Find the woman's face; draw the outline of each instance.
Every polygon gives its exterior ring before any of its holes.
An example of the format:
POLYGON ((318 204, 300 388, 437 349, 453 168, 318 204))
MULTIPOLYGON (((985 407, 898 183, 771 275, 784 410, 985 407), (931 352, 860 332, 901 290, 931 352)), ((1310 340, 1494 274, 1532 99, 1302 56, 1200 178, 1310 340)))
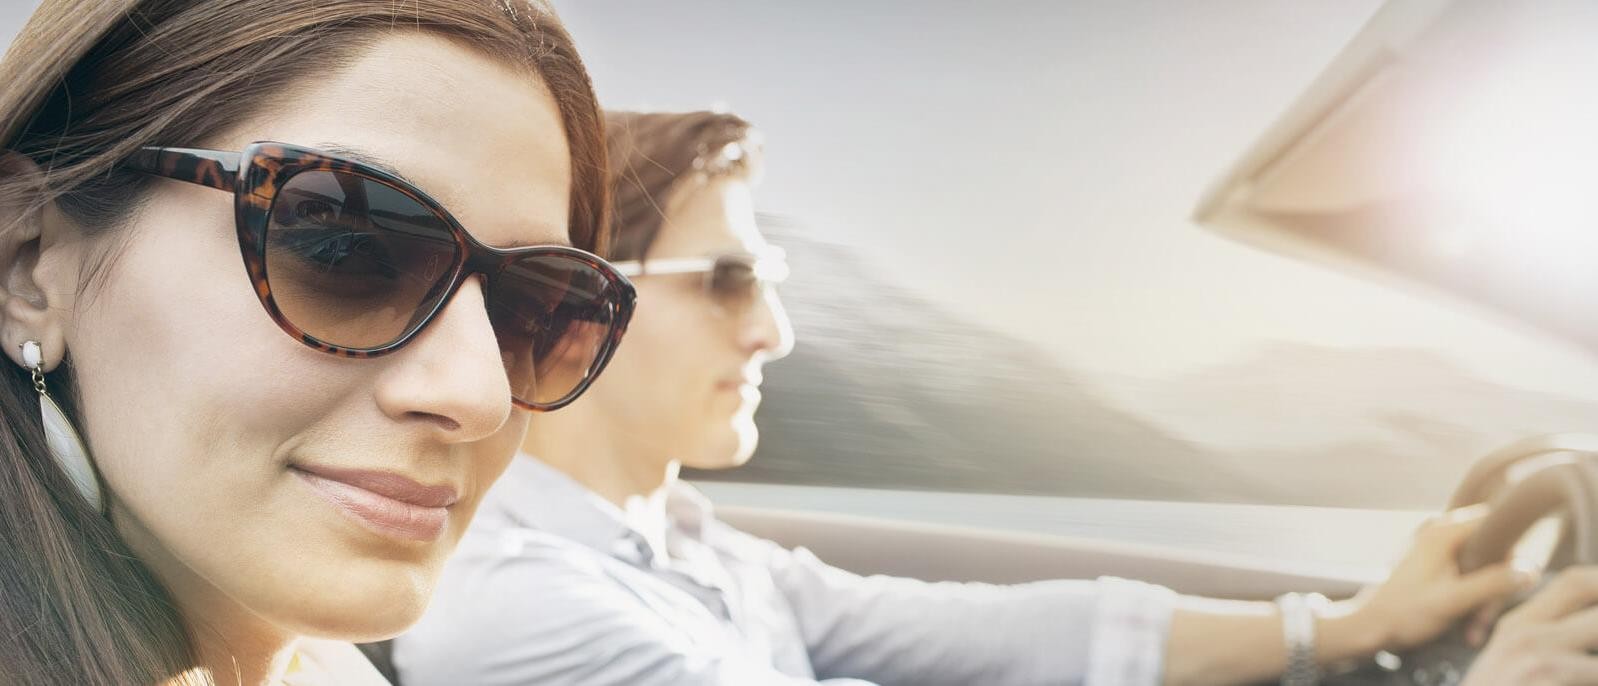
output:
MULTIPOLYGON (((717 469, 741 465, 752 455, 758 436, 753 416, 759 404, 763 364, 788 354, 793 344, 793 329, 775 293, 767 292, 745 312, 732 315, 716 305, 703 290, 702 274, 648 275, 635 278, 639 305, 624 342, 586 400, 613 434, 642 437, 652 451, 667 451, 664 456, 694 468, 717 469)), ((768 245, 757 227, 749 181, 726 176, 701 185, 691 181, 673 193, 666 207, 666 220, 646 260, 762 253, 768 245)))
MULTIPOLYGON (((231 195, 195 185, 159 180, 149 201, 132 219, 124 244, 90 297, 78 298, 62 327, 80 390, 82 429, 104 480, 112 519, 142 559, 152 566, 189 616, 204 623, 259 622, 286 632, 356 640, 392 636, 421 615, 440 569, 488 487, 507 464, 526 427, 526 415, 512 411, 508 384, 477 280, 470 280, 419 338, 393 355, 367 360, 343 359, 313 350, 281 332, 258 303, 241 261, 234 230, 231 195), (374 479, 442 487, 458 496, 434 535, 410 536, 355 512, 393 505, 338 483, 307 478, 307 470, 361 472, 374 479)), ((264 112, 217 140, 166 141, 162 144, 234 150, 259 139, 361 153, 409 179, 440 202, 474 235, 489 245, 566 244, 570 175, 567 143, 555 101, 537 79, 448 40, 398 31, 382 38, 349 68, 317 74, 297 91, 272 95, 264 112)))

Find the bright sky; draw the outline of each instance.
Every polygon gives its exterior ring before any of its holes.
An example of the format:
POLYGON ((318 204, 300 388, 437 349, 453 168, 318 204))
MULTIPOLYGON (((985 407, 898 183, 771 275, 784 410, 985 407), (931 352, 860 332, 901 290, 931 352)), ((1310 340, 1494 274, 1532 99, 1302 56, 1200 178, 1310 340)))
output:
MULTIPOLYGON (((759 200, 764 209, 801 217, 824 238, 853 244, 879 256, 884 272, 972 319, 1036 342, 1070 364, 1103 373, 1157 376, 1238 357, 1263 340, 1291 340, 1340 345, 1421 347, 1445 352, 1490 380, 1598 398, 1598 354, 1589 354, 1462 305, 1411 295, 1256 251, 1212 236, 1188 220, 1198 196, 1304 88, 1380 5, 1379 0, 1172 2, 1161 0, 954 2, 946 0, 815 0, 808 2, 565 0, 559 3, 609 107, 687 109, 724 104, 766 131, 769 166, 759 200)), ((0 3, 0 42, 15 31, 32 0, 0 3)))
POLYGON ((38 4, 38 0, 14 0, 0 5, 0 45, 6 45, 18 30, 25 19, 38 4))
POLYGON ((1470 307, 1402 292, 1257 251, 1210 235, 1188 219, 1201 192, 1284 110, 1380 6, 1379 0, 1176 2, 1145 0, 980 3, 914 0, 772 2, 569 0, 559 5, 593 72, 602 100, 610 107, 688 109, 723 104, 765 130, 769 167, 758 200, 766 209, 798 216, 824 237, 864 247, 879 256, 884 270, 966 316, 1038 343, 1069 363, 1099 372, 1155 376, 1235 358, 1263 340, 1292 340, 1337 345, 1418 347, 1442 351, 1485 377, 1508 384, 1598 398, 1598 354, 1589 354, 1470 307))

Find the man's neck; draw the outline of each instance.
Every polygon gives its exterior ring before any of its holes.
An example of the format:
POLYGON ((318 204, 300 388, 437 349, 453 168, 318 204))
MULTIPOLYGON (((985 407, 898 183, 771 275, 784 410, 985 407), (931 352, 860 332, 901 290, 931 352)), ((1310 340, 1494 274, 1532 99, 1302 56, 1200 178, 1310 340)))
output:
POLYGON ((522 447, 524 451, 560 471, 625 511, 630 501, 640 498, 648 500, 656 498, 676 482, 680 468, 679 462, 663 454, 655 454, 650 448, 607 431, 589 429, 594 425, 577 416, 553 418, 540 417, 530 428, 522 447))

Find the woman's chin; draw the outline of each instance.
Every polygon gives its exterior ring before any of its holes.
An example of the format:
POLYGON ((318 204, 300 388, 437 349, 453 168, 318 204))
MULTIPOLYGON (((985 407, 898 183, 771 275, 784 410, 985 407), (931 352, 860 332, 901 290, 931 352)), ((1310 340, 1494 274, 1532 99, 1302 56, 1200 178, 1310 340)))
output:
POLYGON ((339 583, 309 590, 292 603, 295 611, 282 623, 295 634, 319 638, 359 643, 383 640, 399 635, 419 620, 426 609, 436 579, 423 573, 395 571, 380 578, 361 579, 356 575, 340 578, 339 583))

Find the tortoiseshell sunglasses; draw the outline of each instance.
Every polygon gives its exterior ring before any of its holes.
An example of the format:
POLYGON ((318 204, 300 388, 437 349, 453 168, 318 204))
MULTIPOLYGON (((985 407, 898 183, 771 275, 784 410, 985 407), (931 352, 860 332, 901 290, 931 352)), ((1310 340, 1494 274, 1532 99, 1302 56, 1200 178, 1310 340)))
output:
POLYGON ((387 171, 310 149, 261 141, 240 152, 146 146, 123 164, 129 169, 234 193, 236 230, 246 269, 266 313, 288 334, 317 350, 344 357, 364 358, 390 354, 416 338, 468 278, 482 274, 488 312, 517 406, 534 411, 555 410, 575 400, 602 371, 622 338, 635 306, 635 287, 603 259, 582 250, 557 245, 502 249, 480 243, 431 197, 387 171))

